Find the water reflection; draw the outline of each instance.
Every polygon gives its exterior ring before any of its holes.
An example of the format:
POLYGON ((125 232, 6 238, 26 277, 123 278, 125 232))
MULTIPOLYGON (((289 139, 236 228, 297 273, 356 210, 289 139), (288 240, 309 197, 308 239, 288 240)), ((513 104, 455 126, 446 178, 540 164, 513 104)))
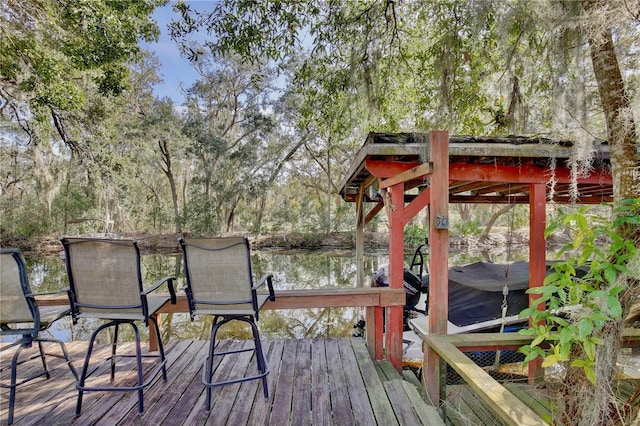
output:
MULTIPOLYGON (((252 252, 252 263, 254 275, 259 277, 268 272, 274 273, 274 290, 288 290, 340 288, 356 287, 355 253, 351 251, 291 251, 265 250, 252 252)), ((323 308, 290 310, 261 311, 258 324, 262 335, 267 338, 323 338, 352 336, 354 324, 361 316, 361 308, 323 308)), ((32 290, 36 293, 61 289, 67 286, 66 274, 63 262, 58 258, 41 258, 26 255, 26 259, 32 290)), ((141 257, 143 284, 149 286, 162 277, 168 275, 177 276, 176 288, 182 289, 185 285, 181 254, 150 254, 141 257)), ((212 319, 208 317, 191 321, 188 314, 164 314, 161 319, 163 339, 208 339, 212 319)), ((450 253, 449 266, 471 263, 480 260, 499 262, 524 259, 528 257, 527 247, 507 254, 504 250, 491 253, 476 252, 450 253)), ((79 340, 88 340, 92 331, 96 328, 95 321, 81 321, 73 327, 70 318, 63 318, 48 331, 64 341, 79 340)), ((240 322, 233 322, 219 330, 219 338, 250 338, 250 329, 240 322)), ((389 262, 386 251, 365 254, 365 270, 372 273, 389 262)), ((121 333, 123 339, 133 339, 133 331, 124 326, 121 333)), ((413 252, 406 252, 405 257, 407 263, 411 262, 413 252)), ((146 340, 147 330, 141 327, 141 333, 146 340)))

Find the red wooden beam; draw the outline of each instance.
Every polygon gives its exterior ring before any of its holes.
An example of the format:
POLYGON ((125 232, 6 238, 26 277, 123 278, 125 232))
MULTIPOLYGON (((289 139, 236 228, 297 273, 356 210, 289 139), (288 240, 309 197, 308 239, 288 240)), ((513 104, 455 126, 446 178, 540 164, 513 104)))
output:
MULTIPOLYGON (((449 175, 451 180, 474 181, 511 182, 539 184, 537 183, 546 183, 550 181, 552 177, 559 183, 569 183, 572 181, 571 170, 564 168, 558 168, 552 173, 551 169, 538 167, 530 165, 514 166, 483 164, 470 164, 456 163, 449 166, 449 175)), ((610 172, 601 170, 586 177, 580 177, 576 180, 580 183, 588 183, 606 185, 612 185, 612 178, 610 172)))
POLYGON ((422 192, 413 199, 409 204, 405 206, 405 226, 412 219, 430 203, 430 188, 425 188, 422 192))
POLYGON ((402 162, 400 161, 392 161, 374 160, 367 158, 365 161, 365 168, 374 176, 378 178, 390 178, 420 165, 421 163, 417 161, 402 162))
POLYGON ((366 335, 367 347, 371 358, 375 360, 380 360, 384 358, 384 345, 383 347, 384 335, 383 321, 384 309, 381 307, 366 307, 365 310, 366 335))
POLYGON ((414 180, 420 180, 424 181, 427 175, 431 173, 431 165, 427 163, 412 168, 387 179, 383 180, 380 184, 380 188, 383 189, 391 186, 398 183, 403 182, 405 183, 414 180))

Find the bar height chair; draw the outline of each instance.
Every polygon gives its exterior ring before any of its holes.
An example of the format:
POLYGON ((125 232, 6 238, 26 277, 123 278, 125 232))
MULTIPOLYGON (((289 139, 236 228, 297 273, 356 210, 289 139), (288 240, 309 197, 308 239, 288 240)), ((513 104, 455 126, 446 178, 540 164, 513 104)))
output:
POLYGON ((0 384, 0 386, 10 389, 9 401, 8 420, 9 425, 13 423, 13 419, 16 391, 16 387, 30 381, 43 376, 50 379, 50 372, 47 366, 44 348, 42 342, 56 343, 61 347, 62 355, 50 353, 46 355, 60 358, 65 360, 77 382, 78 375, 70 359, 64 343, 60 340, 55 338, 43 337, 40 332, 47 330, 55 321, 70 313, 70 308, 66 306, 53 306, 39 307, 34 299, 36 295, 54 294, 64 292, 68 289, 52 292, 33 294, 29 285, 26 264, 19 249, 0 249, 0 292, 2 299, 0 306, 0 336, 22 336, 1 350, 18 347, 12 358, 10 384, 0 384), (30 348, 34 342, 38 344, 39 354, 43 369, 36 372, 25 378, 17 379, 17 366, 27 361, 18 362, 23 349, 30 348))
POLYGON ((160 371, 166 382, 166 359, 156 315, 159 309, 167 302, 176 303, 176 296, 173 284, 175 277, 164 277, 147 289, 143 288, 140 260, 140 252, 135 240, 126 239, 78 238, 61 238, 66 257, 66 265, 70 288, 71 311, 74 323, 83 318, 101 319, 108 321, 97 327, 91 336, 81 376, 77 385, 78 393, 76 416, 81 414, 83 393, 91 391, 138 391, 139 414, 144 413, 143 389, 154 381, 160 371), (111 386, 86 386, 91 356, 96 338, 100 332, 113 327, 113 340, 110 360, 111 386), (121 357, 135 357, 137 365, 137 384, 130 386, 114 386, 116 360, 121 357), (159 354, 142 354, 139 331, 136 322, 143 322, 146 327, 151 323, 158 339, 159 354), (118 334, 120 325, 130 325, 135 336, 135 354, 117 354, 118 334), (159 362, 145 382, 142 362, 142 358, 158 358, 159 362), (166 282, 170 294, 151 295, 166 282))
POLYGON ((264 276, 254 286, 251 266, 249 241, 244 237, 225 237, 223 238, 195 239, 180 238, 179 242, 182 249, 186 276, 186 292, 191 320, 197 315, 213 315, 213 319, 208 356, 204 362, 202 381, 206 388, 206 412, 211 410, 212 387, 261 379, 265 399, 269 398, 267 381, 268 367, 264 355, 256 322, 259 318, 259 311, 268 299, 275 300, 271 273, 264 276), (255 350, 258 374, 221 381, 213 381, 214 372, 213 367, 214 357, 238 353, 255 350), (254 343, 254 348, 216 352, 216 334, 221 326, 235 320, 246 322, 251 326, 254 343), (269 294, 256 291, 266 283, 269 294))

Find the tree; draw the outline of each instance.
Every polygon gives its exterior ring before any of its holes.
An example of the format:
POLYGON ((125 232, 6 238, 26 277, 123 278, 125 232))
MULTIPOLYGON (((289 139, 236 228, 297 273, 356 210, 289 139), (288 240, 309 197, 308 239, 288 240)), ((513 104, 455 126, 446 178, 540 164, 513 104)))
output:
MULTIPOLYGON (((154 9, 165 1, 115 2, 99 0, 88 2, 73 0, 55 2, 38 0, 15 1, 7 0, 0 5, 0 33, 3 41, 0 45, 0 111, 3 133, 15 134, 28 161, 32 164, 30 178, 36 191, 34 202, 44 201, 44 207, 31 204, 30 211, 47 212, 49 217, 39 221, 42 225, 51 226, 62 217, 66 223, 80 205, 77 201, 83 198, 82 204, 98 201, 93 207, 104 208, 107 219, 113 200, 107 203, 107 198, 113 195, 107 185, 102 187, 102 202, 94 197, 92 186, 76 190, 71 188, 70 163, 74 167, 73 171, 87 178, 87 182, 105 182, 104 175, 88 166, 84 175, 77 167, 81 163, 104 162, 105 168, 112 168, 107 147, 95 142, 109 140, 115 99, 126 89, 129 78, 129 62, 138 58, 141 51, 138 40, 155 40, 159 32, 157 26, 150 16, 154 9), (60 193, 70 189, 74 195, 67 192, 62 208, 57 206, 60 193), (58 209, 63 209, 63 215, 52 214, 58 209)), ((56 233, 67 228, 64 224, 56 233)))
POLYGON ((638 76, 637 62, 627 59, 626 52, 632 53, 638 49, 638 24, 640 20, 640 11, 631 9, 626 1, 614 2, 585 0, 580 2, 559 2, 552 5, 561 35, 571 34, 571 47, 561 43, 558 48, 584 50, 579 46, 588 46, 585 55, 591 58, 594 73, 592 78, 597 85, 600 110, 606 126, 604 137, 610 146, 614 194, 614 208, 608 221, 593 216, 589 223, 582 211, 566 217, 563 223, 575 223, 574 247, 582 253, 557 266, 556 271, 544 281, 541 300, 553 305, 536 319, 532 331, 538 341, 549 340, 547 323, 557 325, 560 342, 552 342, 552 351, 542 351, 535 345, 524 347, 530 357, 542 355, 547 365, 562 361, 567 367, 567 376, 563 381, 559 395, 559 422, 575 424, 607 424, 621 422, 634 417, 637 411, 626 405, 619 406, 611 392, 624 321, 634 302, 640 295, 640 276, 637 271, 638 247, 640 243, 640 213, 638 175, 640 162, 638 137, 630 93, 627 89, 614 43, 614 33, 618 41, 618 47, 626 45, 627 49, 621 50, 626 76, 638 76), (558 302, 578 304, 587 308, 575 312, 568 323, 556 317, 550 309, 560 306, 558 302), (580 266, 589 268, 588 274, 582 278, 576 277, 575 268, 580 266), (592 301, 603 295, 607 296, 607 303, 598 305, 592 301), (596 243, 598 236, 608 236, 609 243, 596 243))
POLYGON ((633 11, 621 5, 616 6, 608 2, 600 0, 585 0, 581 3, 585 14, 582 21, 589 41, 591 59, 607 127, 607 139, 611 145, 612 171, 614 190, 614 200, 622 200, 640 197, 638 154, 638 137, 635 124, 634 113, 631 107, 631 101, 622 76, 613 40, 613 30, 610 26, 609 20, 611 15, 616 16, 622 14, 614 23, 620 25, 627 21, 636 25, 640 24, 640 10, 633 11))
POLYGON ((201 72, 203 77, 187 90, 187 97, 184 132, 192 141, 188 151, 197 159, 196 185, 191 185, 194 192, 188 210, 191 220, 192 230, 199 229, 208 232, 231 231, 238 204, 249 194, 259 192, 261 184, 266 179, 267 167, 271 158, 269 151, 270 136, 273 126, 271 99, 269 94, 271 78, 267 72, 258 73, 255 69, 227 59, 209 69, 203 66, 201 72))
MULTIPOLYGON (((87 99, 88 82, 95 86, 100 94, 105 96, 121 94, 126 87, 128 76, 127 62, 141 53, 138 40, 155 41, 159 33, 158 27, 150 17, 154 9, 166 1, 152 0, 141 2, 112 2, 101 0, 88 2, 73 0, 54 2, 36 0, 18 1, 10 0, 2 3, 0 11, 3 41, 0 56, 3 65, 0 74, 3 117, 21 123, 26 133, 35 128, 29 122, 46 123, 50 120, 60 138, 71 147, 76 147, 79 142, 65 125, 65 120, 61 112, 78 110, 87 99)), ((46 133, 40 138, 46 140, 46 133)))
POLYGON ((124 97, 127 107, 118 117, 118 133, 124 141, 130 145, 125 154, 136 159, 136 168, 134 174, 139 183, 131 183, 130 187, 138 186, 147 201, 146 206, 140 206, 141 213, 152 217, 153 227, 161 231, 166 228, 162 225, 165 215, 173 225, 174 231, 178 234, 182 234, 182 209, 179 194, 179 187, 185 185, 182 173, 185 156, 185 148, 190 141, 182 134, 183 121, 170 98, 156 99, 153 94, 153 87, 160 80, 157 74, 159 63, 155 55, 145 53, 137 63, 131 65, 131 77, 128 90, 124 97), (155 176, 160 172, 166 179, 150 179, 147 177, 155 176))

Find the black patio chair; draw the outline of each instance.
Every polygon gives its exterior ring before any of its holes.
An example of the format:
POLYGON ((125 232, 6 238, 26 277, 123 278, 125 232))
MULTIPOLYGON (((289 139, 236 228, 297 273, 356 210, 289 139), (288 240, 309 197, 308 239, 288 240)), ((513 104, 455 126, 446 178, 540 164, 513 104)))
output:
POLYGON ((254 287, 250 257, 250 248, 248 240, 242 237, 227 237, 204 239, 178 239, 183 252, 187 286, 186 292, 191 319, 196 315, 213 315, 208 357, 204 361, 202 381, 207 391, 206 408, 207 413, 211 408, 211 395, 213 387, 259 379, 262 379, 264 398, 268 399, 267 375, 269 371, 264 355, 256 322, 259 318, 259 311, 268 299, 275 300, 271 274, 264 275, 254 287), (213 366, 214 356, 221 356, 255 350, 258 374, 213 382, 213 366), (254 348, 216 352, 216 334, 221 326, 233 320, 238 320, 250 324, 254 342, 254 348), (266 283, 269 294, 256 291, 266 283))
POLYGON ((144 413, 143 389, 154 381, 160 371, 166 381, 166 361, 160 332, 155 315, 162 306, 169 301, 176 304, 176 297, 173 285, 174 277, 164 277, 147 289, 143 288, 140 264, 140 252, 135 240, 124 239, 78 238, 61 238, 65 252, 67 272, 70 285, 71 310, 74 323, 83 318, 100 319, 109 321, 97 327, 90 339, 84 365, 77 387, 79 391, 76 412, 76 416, 80 416, 84 391, 138 391, 139 413, 144 413), (89 386, 85 384, 88 375, 90 360, 96 338, 101 331, 110 328, 114 328, 111 356, 111 384, 115 378, 116 359, 122 357, 135 357, 137 364, 137 384, 133 386, 89 386), (159 354, 142 354, 139 331, 136 322, 143 322, 147 328, 152 323, 158 340, 159 354), (117 354, 119 325, 128 324, 135 334, 135 354, 117 354), (159 363, 145 381, 142 360, 147 357, 158 358, 159 363), (150 295, 164 283, 168 285, 169 295, 150 295))
POLYGON ((0 249, 0 292, 2 299, 0 306, 0 335, 5 336, 22 336, 10 344, 3 347, 2 351, 18 346, 12 358, 10 384, 0 383, 3 388, 10 388, 8 418, 8 424, 13 424, 13 419, 16 391, 16 387, 37 378, 45 376, 48 380, 51 376, 46 361, 46 355, 64 359, 77 381, 78 375, 70 359, 65 345, 61 340, 50 337, 44 337, 40 333, 46 330, 57 320, 70 313, 69 306, 49 306, 39 307, 35 299, 36 295, 53 294, 64 292, 69 289, 64 289, 59 291, 33 294, 29 285, 26 265, 20 251, 16 249, 0 249), (27 377, 17 380, 17 366, 27 361, 19 361, 20 355, 23 350, 32 346, 34 342, 38 345, 39 353, 43 368, 27 377), (42 342, 56 343, 61 347, 62 355, 51 353, 45 354, 42 342))

